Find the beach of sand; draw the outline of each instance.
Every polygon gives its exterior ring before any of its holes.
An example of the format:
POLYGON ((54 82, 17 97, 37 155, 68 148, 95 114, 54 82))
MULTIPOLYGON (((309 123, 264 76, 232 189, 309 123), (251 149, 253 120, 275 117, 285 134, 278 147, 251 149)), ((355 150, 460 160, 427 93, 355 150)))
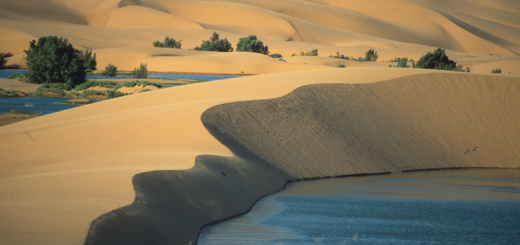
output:
MULTIPOLYGON (((0 53, 13 53, 6 64, 26 67, 23 53, 31 40, 50 35, 65 36, 77 49, 94 49, 100 71, 111 62, 123 71, 130 71, 146 62, 149 72, 251 75, 237 78, 167 88, 99 102, 0 127, 0 244, 138 244, 147 239, 162 244, 194 244, 200 231, 205 225, 247 212, 258 199, 283 188, 286 182, 302 179, 426 169, 472 167, 517 168, 520 164, 520 55, 520 3, 516 1, 449 1, 445 0, 351 1, 315 0, 310 1, 234 0, 210 1, 182 0, 92 0, 88 1, 34 0, 21 1, 7 0, 0 3, 0 53), (209 52, 193 50, 216 31, 236 48, 239 38, 254 34, 268 46, 271 54, 280 53, 285 61, 250 52, 209 52), (470 70, 463 72, 391 67, 396 56, 417 60, 441 46, 450 58, 470 70), (337 53, 362 58, 368 49, 375 49, 379 55, 377 62, 363 62, 327 57, 337 53), (152 43, 166 36, 182 41, 182 49, 154 48, 152 43), (119 237, 109 233, 159 230, 157 235, 119 237), (481 155, 462 156, 465 150, 482 145, 481 155), (319 56, 299 56, 300 52, 318 49, 319 56), (491 74, 494 68, 501 68, 502 74, 491 74)), ((36 85, 0 79, 1 88, 35 92, 36 85)))

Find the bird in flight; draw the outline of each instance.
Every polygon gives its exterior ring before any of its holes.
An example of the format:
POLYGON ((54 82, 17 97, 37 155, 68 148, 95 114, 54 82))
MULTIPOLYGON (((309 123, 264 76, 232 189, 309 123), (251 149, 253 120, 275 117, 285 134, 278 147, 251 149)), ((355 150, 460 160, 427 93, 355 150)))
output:
POLYGON ((481 147, 475 146, 477 147, 474 147, 470 149, 469 149, 462 155, 464 156, 471 151, 476 151, 477 148, 483 148, 481 147))

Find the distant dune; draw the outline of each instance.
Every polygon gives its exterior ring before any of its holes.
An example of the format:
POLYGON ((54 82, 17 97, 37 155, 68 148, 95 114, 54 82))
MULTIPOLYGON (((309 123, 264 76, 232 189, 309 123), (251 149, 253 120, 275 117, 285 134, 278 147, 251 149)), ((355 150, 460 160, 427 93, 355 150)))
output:
MULTIPOLYGON (((32 40, 49 35, 65 36, 76 48, 95 50, 100 71, 110 62, 125 72, 147 62, 149 72, 256 75, 157 90, 104 101, 0 127, 0 244, 131 244, 156 242, 160 244, 193 244, 203 226, 246 212, 262 196, 282 189, 286 182, 301 179, 444 168, 473 167, 519 168, 519 164, 520 58, 520 1, 404 0, 394 1, 272 0, 210 1, 188 0, 102 0, 80 1, 43 0, 5 0, 0 3, 0 53, 13 53, 6 65, 26 66, 23 52, 32 40), (239 38, 254 34, 269 47, 270 52, 283 55, 283 61, 255 53, 237 52, 206 52, 193 50, 216 31, 236 48, 239 38), (448 56, 459 64, 471 68, 471 73, 392 67, 391 59, 398 57, 418 58, 439 47, 445 48, 448 56), (327 57, 338 53, 354 57, 364 56, 367 49, 375 49, 379 55, 378 62, 363 62, 327 57), (182 41, 182 49, 154 48, 152 43, 167 36, 182 41), (299 52, 318 49, 319 57, 299 56, 299 52), (490 74, 493 68, 501 68, 503 74, 490 74), (483 147, 464 155, 467 150, 476 146, 483 147)), ((37 87, 0 78, 0 87, 31 92, 37 87)))

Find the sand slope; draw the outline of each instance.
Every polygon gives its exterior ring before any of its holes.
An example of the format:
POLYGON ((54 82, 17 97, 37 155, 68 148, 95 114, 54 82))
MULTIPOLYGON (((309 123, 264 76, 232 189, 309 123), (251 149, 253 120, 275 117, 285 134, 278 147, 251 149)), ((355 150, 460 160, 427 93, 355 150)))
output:
POLYGON ((92 223, 85 244, 140 244, 153 242, 159 244, 194 244, 198 236, 197 230, 212 222, 228 218, 246 211, 260 198, 270 191, 282 188, 287 181, 302 179, 434 169, 469 167, 492 168, 519 168, 520 152, 517 148, 520 143, 519 116, 514 112, 520 110, 520 87, 517 79, 476 75, 444 74, 413 75, 384 82, 365 84, 325 84, 300 87, 288 95, 276 99, 231 103, 215 106, 204 112, 202 121, 210 133, 233 152, 234 157, 228 158, 207 155, 199 156, 193 169, 179 171, 153 171, 134 176, 133 181, 137 199, 130 205, 105 214, 92 223), (477 151, 466 153, 469 148, 480 146, 477 151))

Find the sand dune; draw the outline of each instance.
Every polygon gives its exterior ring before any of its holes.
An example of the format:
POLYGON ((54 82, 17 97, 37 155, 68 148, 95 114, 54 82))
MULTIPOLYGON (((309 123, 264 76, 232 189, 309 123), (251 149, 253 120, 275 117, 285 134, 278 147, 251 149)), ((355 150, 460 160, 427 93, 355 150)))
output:
MULTIPOLYGON (((263 74, 158 90, 100 102, 0 127, 0 220, 0 244, 78 244, 85 243, 108 244, 121 237, 105 236, 107 230, 120 228, 183 232, 178 236, 154 236, 149 238, 159 243, 172 242, 182 244, 195 241, 202 226, 246 211, 262 196, 282 188, 286 181, 304 178, 450 167, 514 167, 518 161, 518 128, 520 56, 520 4, 516 1, 450 1, 424 0, 374 1, 290 0, 284 1, 112 0, 72 1, 50 0, 5 0, 0 3, 0 51, 13 53, 7 64, 25 66, 23 52, 32 40, 42 36, 55 35, 66 37, 77 48, 90 48, 96 51, 99 71, 110 62, 125 72, 147 62, 149 71, 164 72, 232 74, 263 74), (281 53, 286 63, 257 53, 226 53, 193 51, 215 31, 236 46, 239 38, 253 34, 269 46, 270 53, 281 53), (398 57, 418 58, 438 47, 446 48, 447 55, 458 63, 472 68, 471 74, 418 69, 388 68, 390 59, 398 57), (361 62, 329 58, 337 53, 360 58, 370 47, 378 50, 379 62, 361 62), (182 41, 182 49, 153 48, 152 43, 167 36, 182 41), (484 149, 463 157, 461 152, 478 143, 484 149), (290 56, 313 49, 319 49, 319 57, 290 56), (502 68, 502 75, 490 75, 492 68, 502 68), (159 183, 167 195, 154 190, 159 183), (135 218, 121 222, 131 213, 135 218), (156 223, 139 222, 148 218, 156 223), (334 68, 341 63, 347 68, 334 68)), ((0 87, 32 91, 35 86, 0 79, 0 87)), ((131 244, 144 237, 126 236, 131 244)))
POLYGON ((520 143, 518 124, 520 117, 514 112, 520 110, 520 87, 517 79, 492 76, 457 74, 450 73, 418 75, 370 84, 334 84, 310 85, 299 88, 287 95, 277 99, 229 103, 209 108, 202 116, 202 121, 210 133, 233 152, 234 157, 204 155, 197 157, 195 167, 184 171, 157 171, 142 173, 134 177, 132 182, 136 191, 136 200, 131 204, 103 215, 92 223, 85 244, 139 244, 147 242, 185 244, 195 243, 199 233, 191 234, 208 224, 246 212, 258 199, 274 190, 283 188, 286 182, 302 179, 434 169, 470 167, 491 168, 519 168, 520 154, 516 148, 520 143), (475 145, 483 148, 477 152, 463 154, 475 145), (191 213, 187 220, 183 213, 191 213), (220 188, 226 191, 215 193, 220 188))

